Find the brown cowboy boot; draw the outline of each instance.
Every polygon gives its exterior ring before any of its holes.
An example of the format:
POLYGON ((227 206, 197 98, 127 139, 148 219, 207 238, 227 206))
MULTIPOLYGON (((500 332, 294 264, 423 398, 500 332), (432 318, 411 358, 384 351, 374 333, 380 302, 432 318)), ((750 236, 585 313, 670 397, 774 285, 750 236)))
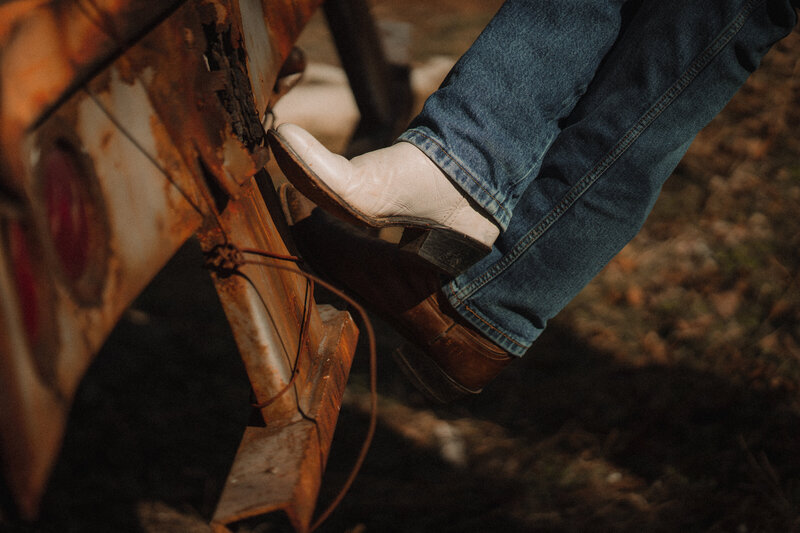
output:
POLYGON ((389 243, 366 235, 319 209, 290 185, 286 184, 279 191, 283 209, 300 253, 313 269, 354 296, 369 309, 385 319, 415 346, 402 348, 394 354, 406 374, 419 389, 438 401, 445 402, 470 394, 476 394, 505 367, 512 361, 513 357, 485 338, 462 318, 448 303, 442 292, 438 273, 417 256, 401 250, 389 243))

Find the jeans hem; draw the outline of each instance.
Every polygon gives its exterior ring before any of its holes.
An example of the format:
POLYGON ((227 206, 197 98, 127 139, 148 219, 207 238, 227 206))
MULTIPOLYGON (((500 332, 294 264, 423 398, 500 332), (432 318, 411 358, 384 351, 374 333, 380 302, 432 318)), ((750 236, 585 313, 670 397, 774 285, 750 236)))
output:
POLYGON ((498 326, 492 323, 484 314, 480 312, 472 305, 463 300, 460 300, 457 295, 458 291, 454 288, 455 282, 452 282, 443 287, 443 291, 451 306, 466 320, 474 327, 480 331, 485 337, 506 351, 512 356, 521 357, 527 352, 532 343, 524 344, 506 333, 498 326))
POLYGON ((520 335, 512 335, 508 329, 509 321, 489 309, 480 311, 476 309, 485 298, 483 294, 490 283, 498 279, 544 235, 554 229, 565 214, 570 212, 598 180, 602 180, 616 163, 657 120, 718 56, 744 26, 758 6, 763 4, 765 0, 746 0, 736 15, 687 66, 668 88, 640 115, 609 150, 595 162, 542 218, 494 263, 488 265, 474 276, 463 275, 449 284, 445 292, 452 305, 468 321, 496 343, 515 355, 522 355, 528 347, 542 332, 531 323, 520 335))
POLYGON ((444 143, 428 131, 423 131, 423 128, 412 128, 401 134, 398 140, 411 143, 422 151, 454 182, 487 213, 494 218, 503 230, 507 228, 511 218, 511 211, 503 205, 505 198, 500 191, 489 190, 485 184, 467 168, 465 164, 452 154, 445 148, 444 143))

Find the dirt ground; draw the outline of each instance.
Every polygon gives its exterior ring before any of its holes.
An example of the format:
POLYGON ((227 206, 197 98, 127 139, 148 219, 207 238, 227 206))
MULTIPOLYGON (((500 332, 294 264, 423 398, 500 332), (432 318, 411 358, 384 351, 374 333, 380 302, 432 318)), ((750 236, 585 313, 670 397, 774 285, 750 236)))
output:
MULTIPOLYGON (((433 406, 407 385, 387 355, 401 341, 386 324, 379 324, 380 423, 376 438, 359 478, 342 504, 320 532, 505 532, 642 531, 783 532, 800 530, 800 207, 800 35, 797 31, 768 54, 762 67, 719 117, 701 133, 667 185, 644 229, 554 321, 529 354, 472 400, 449 406, 433 406)), ((0 529, 11 532, 74 531, 205 532, 249 414, 249 385, 196 245, 188 243, 123 318, 85 378, 73 410, 63 450, 44 500, 40 521, 29 525, 0 514, 0 529)), ((470 43, 499 2, 392 2, 376 4, 375 14, 415 22, 418 33, 411 57, 421 63, 434 54, 456 55, 470 43)), ((363 349, 357 355, 320 499, 329 502, 346 476, 366 430, 367 371, 363 349)), ((310 36, 308 49, 330 61, 324 37, 310 36)), ((281 526, 256 521, 241 530, 262 533, 281 531, 281 526)))

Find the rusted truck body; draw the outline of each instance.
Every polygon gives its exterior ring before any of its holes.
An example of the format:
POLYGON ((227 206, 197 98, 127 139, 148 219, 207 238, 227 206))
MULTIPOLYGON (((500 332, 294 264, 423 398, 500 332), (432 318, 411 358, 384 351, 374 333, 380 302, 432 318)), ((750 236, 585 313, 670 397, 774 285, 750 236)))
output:
POLYGON ((208 256, 213 278, 266 424, 262 427, 248 427, 212 524, 222 531, 232 522, 275 510, 284 510, 298 532, 309 527, 358 332, 348 313, 314 303, 305 279, 288 270, 232 261, 230 255, 253 249, 286 255, 286 248, 256 181, 265 180, 263 167, 269 156, 264 140, 264 126, 280 90, 279 75, 300 32, 322 0, 200 0, 153 2, 138 0, 13 0, 0 3, 0 410, 0 449, 5 479, 22 515, 33 518, 60 446, 72 399, 84 372, 125 309, 185 241, 195 235, 208 256))

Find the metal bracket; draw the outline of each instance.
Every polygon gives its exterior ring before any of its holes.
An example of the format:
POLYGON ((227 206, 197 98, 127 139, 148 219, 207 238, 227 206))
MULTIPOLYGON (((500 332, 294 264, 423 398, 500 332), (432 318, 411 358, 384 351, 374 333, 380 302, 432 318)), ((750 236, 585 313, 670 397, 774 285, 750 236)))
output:
POLYGON ((239 521, 277 511, 283 511, 297 532, 307 531, 311 521, 341 402, 348 375, 357 334, 354 324, 348 313, 336 310, 328 306, 319 306, 325 332, 324 340, 311 362, 311 379, 298 392, 298 400, 306 417, 281 426, 280 421, 274 421, 265 427, 247 426, 212 521, 212 527, 216 533, 228 533, 230 525, 239 521))

